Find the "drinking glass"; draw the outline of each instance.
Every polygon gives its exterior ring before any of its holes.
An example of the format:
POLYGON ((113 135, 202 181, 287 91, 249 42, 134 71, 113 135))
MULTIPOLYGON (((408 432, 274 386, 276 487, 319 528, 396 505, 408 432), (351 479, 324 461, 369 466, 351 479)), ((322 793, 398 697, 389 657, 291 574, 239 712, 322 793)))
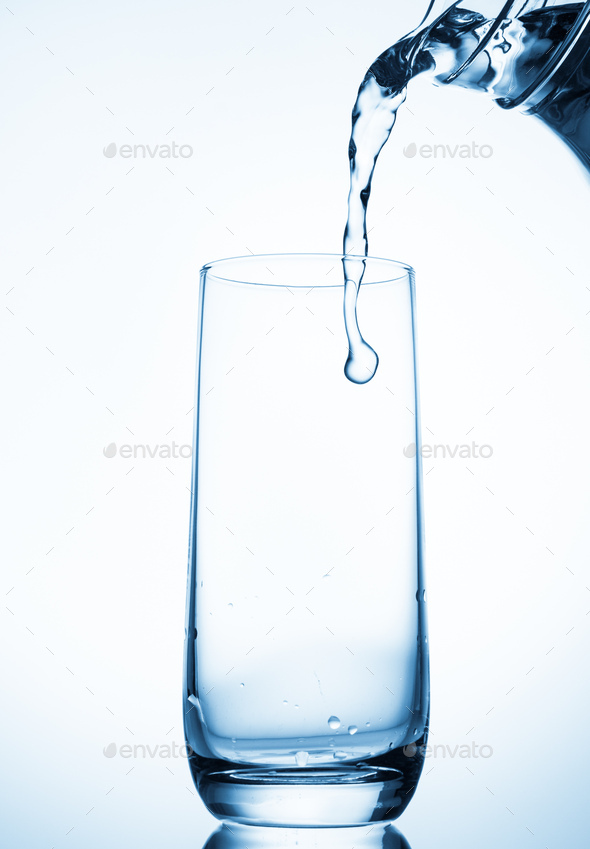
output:
POLYGON ((428 723, 428 662, 422 558, 421 475, 415 357, 414 274, 409 266, 388 259, 358 258, 365 266, 358 299, 359 327, 380 358, 375 376, 365 384, 352 383, 343 373, 348 349, 343 317, 343 256, 326 254, 239 257, 210 263, 201 270, 198 327, 198 354, 184 679, 185 732, 192 775, 201 798, 214 816, 247 824, 298 827, 352 826, 397 818, 411 799, 421 770, 428 723))

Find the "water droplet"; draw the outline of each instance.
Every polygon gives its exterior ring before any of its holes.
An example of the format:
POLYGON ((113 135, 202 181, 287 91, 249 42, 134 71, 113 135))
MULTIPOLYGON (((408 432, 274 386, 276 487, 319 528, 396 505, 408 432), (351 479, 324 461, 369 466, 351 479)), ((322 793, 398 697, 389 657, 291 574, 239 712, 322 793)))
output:
POLYGON ((364 384, 371 380, 375 373, 379 362, 378 356, 372 347, 362 339, 359 334, 359 338, 349 342, 349 348, 350 352, 345 364, 344 371, 347 378, 352 382, 356 384, 364 384))
POLYGON ((245 686, 243 682, 240 683, 240 688, 244 688, 245 686))
POLYGON ((232 745, 233 744, 235 744, 237 742, 236 739, 237 738, 231 738, 232 745))
POLYGON ((417 728, 414 728, 413 733, 413 735, 416 735, 417 733, 417 728))
POLYGON ((294 707, 295 709, 299 709, 299 705, 297 704, 295 704, 294 707))
POLYGON ((351 736, 352 735, 356 734, 358 730, 357 726, 353 725, 352 725, 348 727, 348 732, 351 736))
POLYGON ((287 705, 288 704, 287 700, 283 700, 283 705, 287 705))
POLYGON ((229 602, 231 603, 228 603, 228 607, 231 608, 233 608, 233 603, 229 602))
POLYGON ((365 723, 366 728, 367 727, 370 727, 371 723, 369 721, 365 723))
POLYGON ((296 762, 299 767, 305 767, 308 762, 309 756, 308 752, 304 751, 298 751, 295 756, 296 762))
POLYGON ((339 728, 341 723, 340 720, 337 716, 333 715, 329 717, 328 722, 329 727, 335 730, 339 728))
POLYGON ((333 757, 338 760, 342 760, 346 759, 347 755, 345 752, 341 751, 337 751, 333 753, 333 757))

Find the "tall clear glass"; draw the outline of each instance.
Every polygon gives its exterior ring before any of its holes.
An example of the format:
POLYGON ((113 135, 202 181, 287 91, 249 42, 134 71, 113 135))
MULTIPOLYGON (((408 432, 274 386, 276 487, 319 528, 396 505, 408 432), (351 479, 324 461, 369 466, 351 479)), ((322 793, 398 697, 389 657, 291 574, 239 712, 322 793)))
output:
POLYGON ((357 304, 363 334, 380 356, 376 375, 365 385, 349 382, 343 371, 348 349, 343 317, 342 255, 255 255, 209 263, 201 270, 198 355, 185 657, 184 712, 190 766, 199 794, 213 815, 247 824, 278 826, 349 826, 397 818, 411 799, 421 770, 428 723, 428 654, 422 562, 421 476, 415 358, 414 276, 411 267, 389 260, 368 258, 357 304))

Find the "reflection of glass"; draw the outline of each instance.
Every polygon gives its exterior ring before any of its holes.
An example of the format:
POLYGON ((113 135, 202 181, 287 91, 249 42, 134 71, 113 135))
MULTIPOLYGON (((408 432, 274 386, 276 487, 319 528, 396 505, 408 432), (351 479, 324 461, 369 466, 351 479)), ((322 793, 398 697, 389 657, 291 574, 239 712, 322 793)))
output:
POLYGON ((201 279, 198 376, 185 673, 185 726, 193 776, 202 799, 215 816, 256 825, 331 826, 395 819, 409 803, 421 771, 428 713, 427 650, 421 554, 420 467, 414 358, 413 271, 390 260, 367 259, 359 299, 359 314, 381 361, 374 379, 360 387, 343 376, 347 340, 344 332, 342 256, 336 255, 281 255, 219 261, 203 268, 201 279), (409 758, 404 748, 414 742, 419 746, 409 758))
POLYGON ((358 849, 411 849, 405 837, 391 825, 377 824, 369 830, 365 825, 361 828, 339 829, 299 829, 259 828, 231 823, 231 828, 223 825, 210 836, 202 849, 296 849, 358 849))

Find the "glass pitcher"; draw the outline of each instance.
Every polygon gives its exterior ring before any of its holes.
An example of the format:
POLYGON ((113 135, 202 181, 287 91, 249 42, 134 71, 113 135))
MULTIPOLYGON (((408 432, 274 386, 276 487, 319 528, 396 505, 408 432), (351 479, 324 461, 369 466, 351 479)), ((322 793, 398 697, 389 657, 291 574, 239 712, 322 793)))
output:
POLYGON ((407 80, 419 73, 427 72, 434 77, 435 85, 452 84, 484 92, 493 97, 501 108, 517 108, 542 120, 574 151, 586 168, 590 169, 590 3, 569 3, 534 0, 530 2, 499 2, 495 0, 467 0, 469 7, 449 2, 431 2, 425 17, 418 28, 381 55, 369 70, 380 85, 389 86, 388 76, 395 57, 398 68, 400 53, 404 56, 407 80))

